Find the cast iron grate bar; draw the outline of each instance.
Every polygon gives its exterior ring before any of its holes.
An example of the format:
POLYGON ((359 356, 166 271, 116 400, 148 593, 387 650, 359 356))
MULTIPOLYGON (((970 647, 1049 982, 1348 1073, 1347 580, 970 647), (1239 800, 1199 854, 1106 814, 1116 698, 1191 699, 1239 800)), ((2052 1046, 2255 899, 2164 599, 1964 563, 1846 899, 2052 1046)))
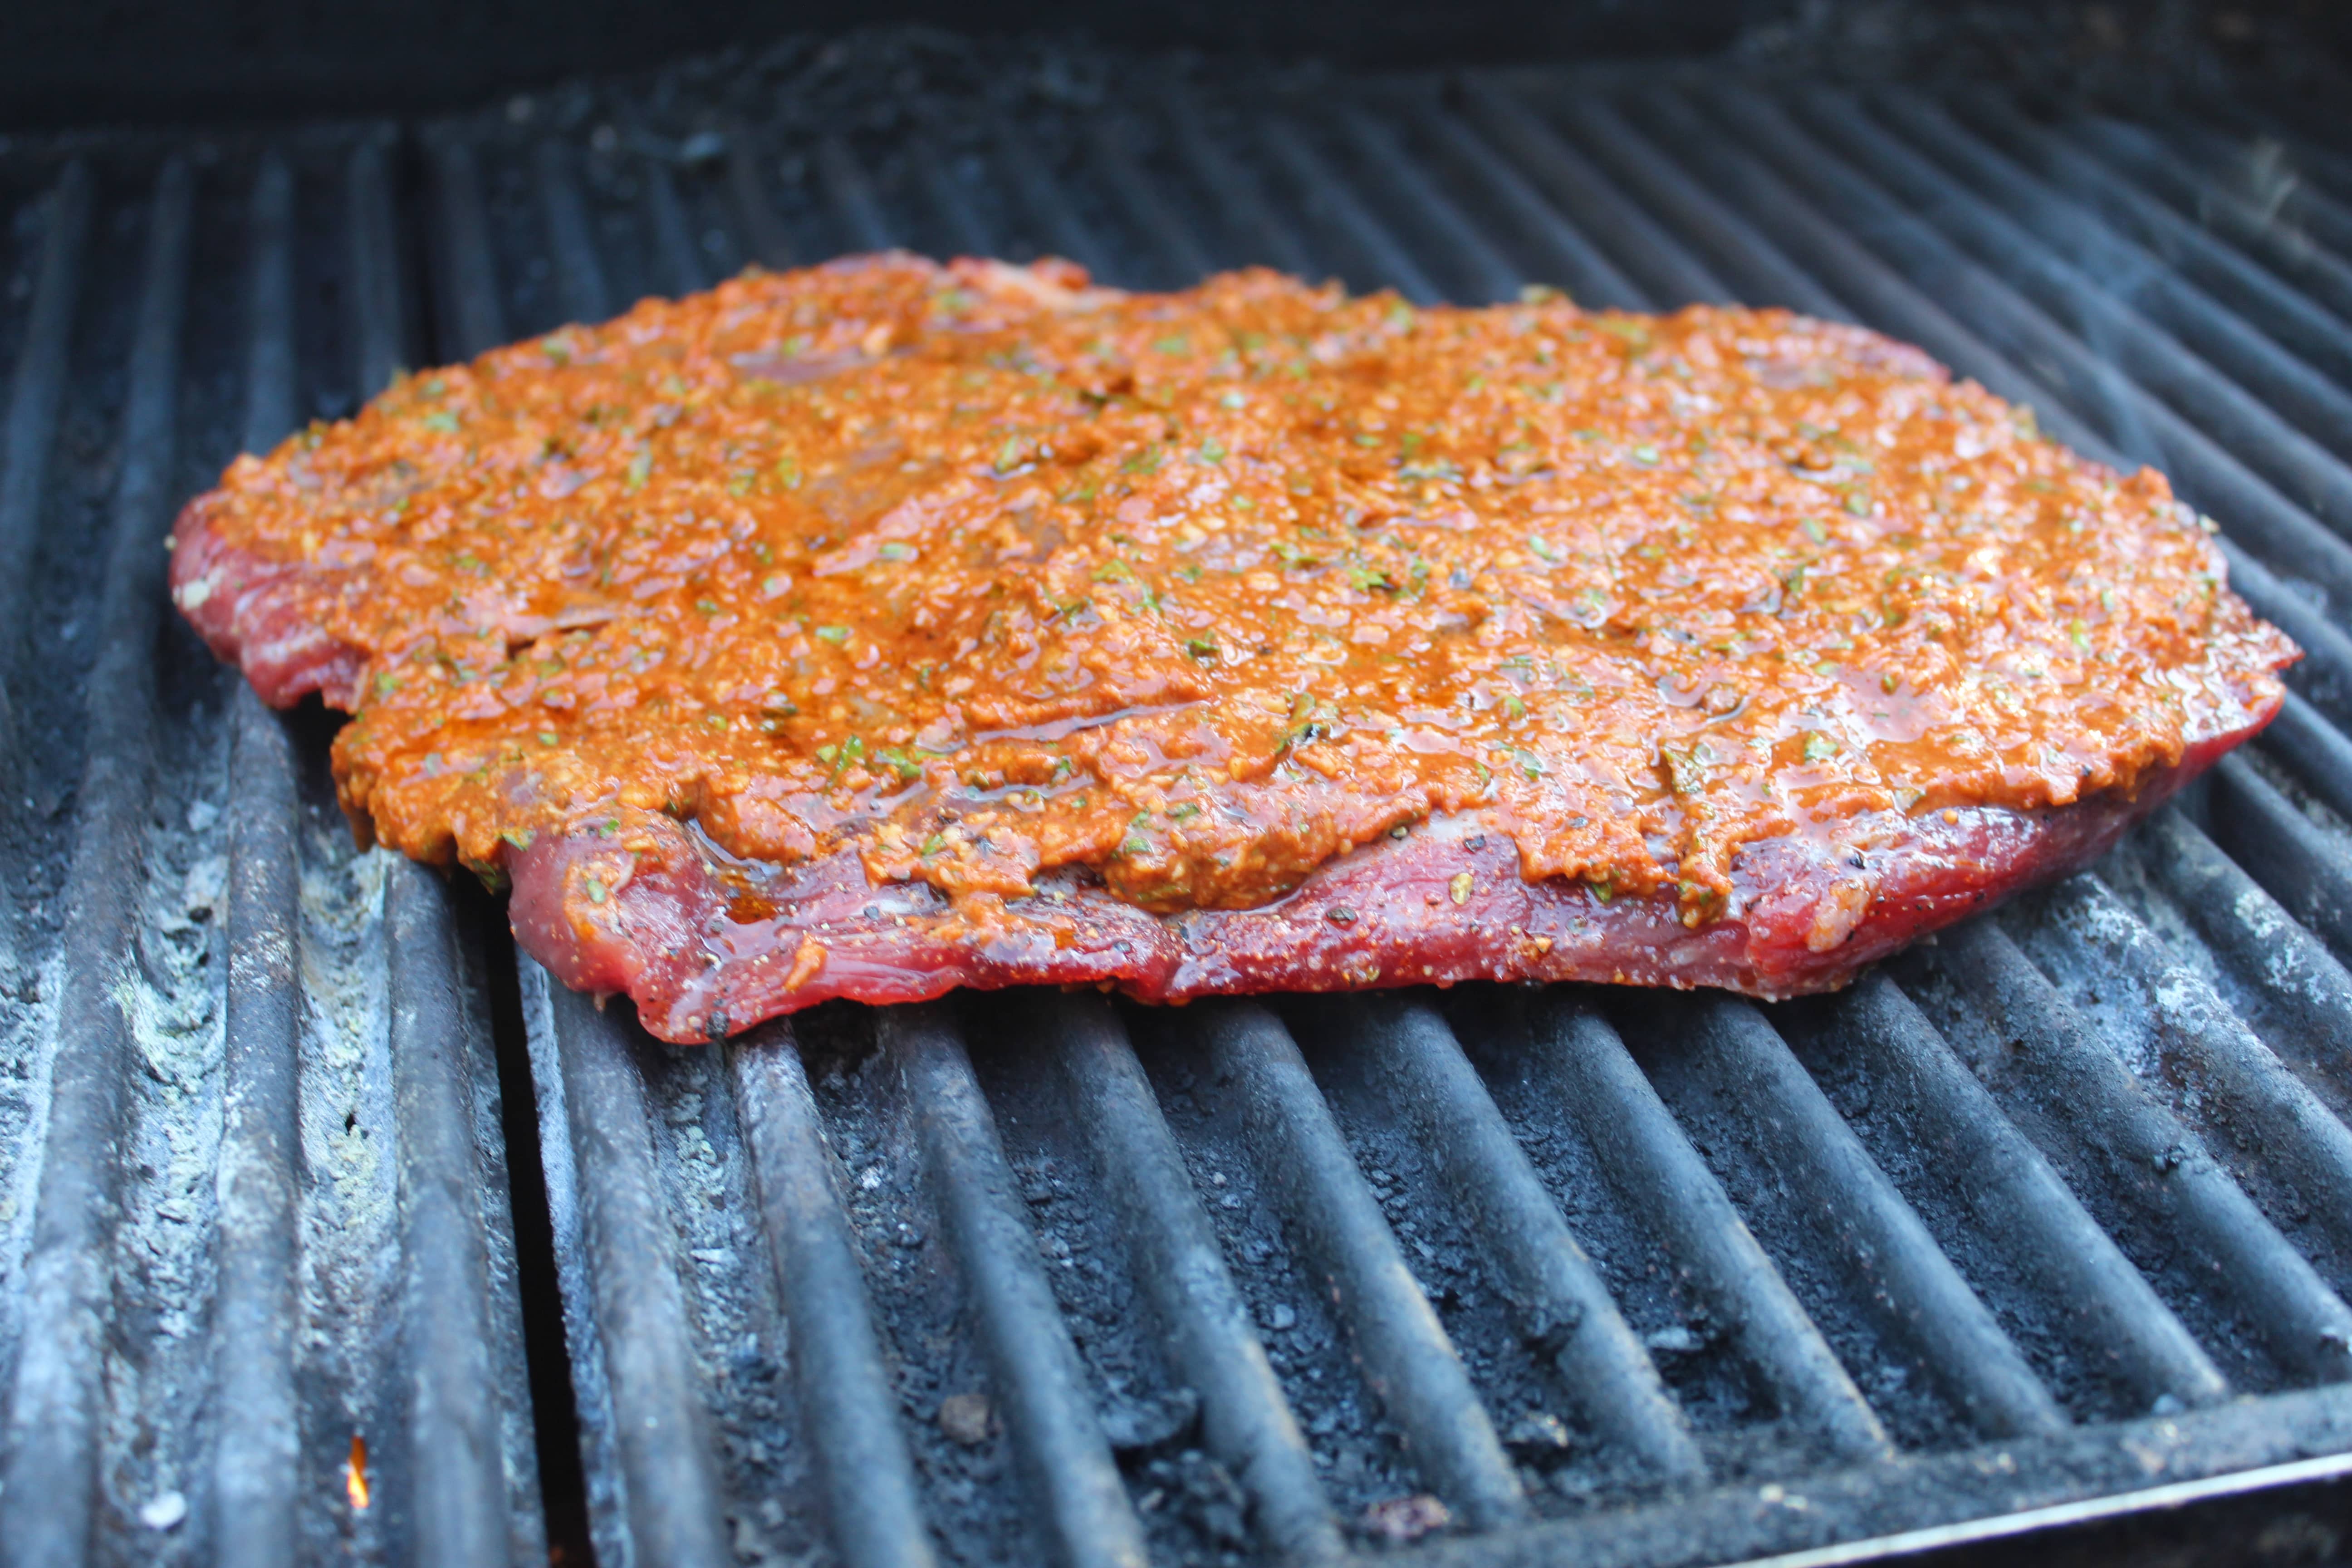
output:
POLYGON ((1640 281, 1648 297, 1637 302, 1653 308, 1666 300, 1723 304, 1732 302, 1735 292, 1708 266, 1664 231, 1659 221, 1613 185, 1578 152, 1508 92, 1494 82, 1474 79, 1462 89, 1465 110, 1485 133, 1550 195, 1565 214, 1584 215, 1589 231, 1616 247, 1619 259, 1640 281))
POLYGON ((977 256, 987 252, 989 246, 985 226, 966 199, 957 172, 942 158, 936 145, 927 137, 916 137, 908 142, 908 157, 914 164, 926 203, 941 216, 942 228, 955 255, 977 256))
POLYGON ((1983 1233, 2002 1240, 2009 1265, 2049 1297, 2078 1304, 2074 1330, 2081 1354, 2113 1363, 2149 1406, 2168 1395, 2183 1406, 2210 1405, 2230 1396, 2231 1386, 2180 1321, 2086 1212, 2043 1157, 2020 1131, 1897 985, 1882 973, 1860 981, 1850 997, 1820 1007, 1812 1039, 1802 1041, 1804 1064, 1821 1079, 1834 1066, 1862 1065, 1878 1095, 1899 1095, 1944 1163, 1941 1173, 1964 1196, 1983 1233))
POLYGON ((2100 1177, 2126 1203, 2143 1206, 2161 1231, 2191 1244, 2221 1289, 2241 1300, 2253 1326, 2283 1366, 2314 1381, 2344 1378, 2352 1315, 2185 1125, 2148 1097, 2126 1066, 1996 923, 1967 926, 1937 947, 1928 962, 1958 988, 1975 1015, 2024 1046, 2011 1069, 2040 1114, 2028 1123, 2028 1134, 2046 1130, 2044 1150, 2070 1156, 2076 1178, 2100 1177))
POLYGON ((888 1008, 876 1022, 882 1047, 898 1071, 949 1247, 964 1274, 981 1341, 992 1365, 1003 1415, 1045 1543, 1053 1558, 1074 1568, 1120 1568, 1147 1561, 1142 1532, 1096 1410, 1086 1375, 1046 1278, 992 1116, 950 1012, 935 1005, 888 1008))
POLYGON ((2332 944, 2338 952, 2352 952, 2352 855, 2341 838, 2313 823, 2283 792, 2242 759, 2226 758, 2216 767, 2212 790, 2213 830, 2217 843, 2250 868, 2295 920, 2332 944))
POLYGON ((1717 1319, 1729 1326, 1746 1357, 1759 1368, 1784 1409, 1837 1456, 1854 1460, 1889 1458, 1895 1450, 1885 1428, 1670 1112, 1606 1018, 1584 1000, 1561 998, 1530 1003, 1525 1054, 1515 1058, 1491 1045, 1480 1066, 1492 1078, 1528 1076, 1538 1094, 1550 1098, 1598 1153, 1605 1173, 1640 1223, 1658 1235, 1717 1319))
POLYGON ((2282 226, 2259 205, 2180 166, 2180 161, 2142 129, 2095 116, 2076 116, 2059 125, 2057 132, 2189 219, 2221 232, 2259 258, 2271 269, 2341 318, 2352 321, 2352 265, 2315 246, 2294 226, 2282 226))
POLYGON ((1375 279, 1417 304, 1434 303, 1443 292, 1384 227, 1377 224, 1323 155, 1313 147, 1288 116, 1277 114, 1252 127, 1287 180, 1297 212, 1340 238, 1351 265, 1348 269, 1351 283, 1375 279))
MULTIPOLYGON (((564 1125, 547 1128, 545 1141, 567 1138, 593 1298, 571 1305, 575 1326, 593 1318, 593 1334, 573 1328, 575 1356, 601 1356, 601 1390, 609 1390, 603 1436, 616 1450, 612 1470, 624 1494, 614 1504, 625 1517, 628 1548, 600 1541, 600 1555, 654 1563, 719 1563, 726 1561, 719 1494, 687 1322, 688 1309, 666 1241, 673 1222, 665 1207, 648 1123, 648 1105, 624 1021, 568 989, 551 986, 541 975, 533 988, 545 993, 560 1090, 541 1083, 543 1115, 561 1110, 564 1125)), ((583 1409, 593 1408, 599 1389, 580 1390, 583 1409)))
MULTIPOLYGON (((1969 180, 1985 195, 2032 226, 2038 241, 2079 268, 2116 270, 2133 280, 2132 300, 2301 426, 2339 454, 2352 449, 2352 398, 2326 372, 2269 338, 2146 247, 2074 204, 1995 149, 1977 140, 1938 104, 1879 95, 1869 107, 1922 150, 1969 180)), ((1979 255, 1997 264, 2005 258, 1980 250, 1979 255)))
POLYGON ((1405 1261, 1402 1249, 1287 1030, 1262 1005, 1202 1004, 1208 1020, 1199 1028, 1215 1072, 1238 1100, 1248 1146, 1283 1202, 1302 1258, 1337 1304, 1370 1382, 1402 1433, 1407 1448, 1439 1496, 1482 1530, 1519 1520, 1528 1512, 1523 1488, 1446 1332, 1405 1261))
POLYGON ((1558 109, 1557 118, 1587 153, 1607 168, 1685 236, 1739 286, 1739 296, 1745 302, 1780 305, 1828 320, 1851 321, 1853 313, 1838 295, 1796 264, 1748 220, 1712 199, 1686 170, 1677 166, 1605 100, 1572 93, 1558 109))
POLYGON ((85 163, 71 163, 44 201, 42 248, 29 321, 14 369, 0 476, 0 781, 13 807, 21 767, 12 692, 20 684, 26 654, 24 611, 68 362, 68 342, 81 281, 82 254, 89 221, 90 179, 85 163))
POLYGON ((1364 1054, 1366 1067, 1393 1101, 1402 1106, 1489 1253, 1530 1344, 1559 1344, 1556 1362, 1564 1383, 1582 1398, 1596 1431, 1664 1477, 1684 1484, 1706 1479, 1706 1465, 1685 1418, 1667 1395, 1653 1360, 1624 1320, 1444 1020, 1425 1004, 1391 1005, 1385 1002, 1335 1006, 1325 1026, 1364 1054))
POLYGON ((1076 260, 1099 277, 1109 272, 1108 254, 1091 225, 1072 206, 1065 191, 1052 176, 1051 168, 1015 120, 1009 115, 991 115, 988 123, 1000 161, 1031 220, 1039 226, 1039 249, 1076 260))
MULTIPOLYGON (((494 1083, 476 978, 437 879, 392 902, 404 952, 387 999, 373 864, 338 850, 296 731, 185 651, 192 638, 164 617, 163 536, 184 488, 236 447, 261 449, 295 425, 308 379, 321 399, 354 384, 304 346, 343 343, 362 385, 388 374, 399 342, 395 228, 375 132, 215 155, 127 143, 68 166, 55 193, 8 471, 1 489, 23 526, 70 514, 74 493, 108 495, 110 545, 98 554, 26 541, 12 591, 96 603, 96 653, 86 671, 51 649, 5 672, 13 706, 47 755, 73 756, 50 730, 79 699, 81 771, 62 895, 14 933, 23 980, 0 1016, 14 1068, 41 1071, 47 1103, 9 1151, 11 1187, 37 1192, 28 1251, 0 1277, 10 1301, 0 1560, 56 1563, 142 1561, 166 1540, 187 1559, 279 1565, 338 1553, 479 1563, 542 1554, 494 1083), (112 483, 94 485, 89 447, 68 440, 125 316, 132 321, 112 483), (145 257, 131 269, 76 254, 96 215, 140 221, 145 257), (322 276, 365 260, 348 279, 349 331, 301 317, 322 276), (339 211, 346 251, 320 244, 336 224, 301 221, 311 201, 339 211), (107 193, 114 183, 144 188, 136 206, 107 193)), ((38 888, 37 836, 0 845, 10 888, 38 888)))
POLYGON ((851 1568, 922 1567, 934 1561, 914 1475, 854 1241, 835 1185, 835 1173, 796 1042, 781 1027, 728 1053, 730 1084, 750 1144, 766 1234, 776 1265, 794 1346, 793 1365, 807 1435, 824 1474, 824 1498, 835 1545, 851 1568))
POLYGON ((1920 1362, 1947 1390, 1973 1428, 1988 1436, 2012 1436, 2063 1428, 2068 1418, 1996 1320, 1771 1026, 1751 1004, 1711 999, 1642 1009, 1636 1058, 1687 1121, 1704 1110, 1720 1118, 1738 1106, 1742 1131, 1756 1142, 1764 1166, 1779 1177, 1882 1321, 1884 1332, 1912 1344, 1920 1362))
POLYGON ((1129 1237, 1131 1264, 1176 1343, 1175 1363, 1202 1396, 1205 1436, 1251 1496, 1259 1530, 1276 1553, 1304 1562, 1339 1556, 1342 1543, 1316 1478, 1313 1458, 1196 1199, 1178 1146, 1115 1012, 1099 1001, 1055 998, 1038 1002, 1087 1137, 1096 1170, 1129 1237))
POLYGON ((1447 172, 1484 190, 1536 252, 1539 274, 1559 278, 1574 300, 1601 309, 1640 309, 1641 291, 1583 233, 1544 201, 1536 189, 1480 142, 1471 128, 1454 115, 1423 108, 1409 120, 1413 132, 1439 146, 1447 172))
POLYGON ((2303 1232, 2305 1247, 2342 1259, 2352 1248, 2352 1133, 2225 1004, 2205 976, 2183 973, 2160 939, 2096 873, 2075 878, 2047 898, 2034 934, 2047 939, 2030 948, 2035 959, 2054 971, 2078 957, 2145 1004, 2145 1017, 2160 1018, 2161 1047, 2174 1067, 2200 1083, 2200 1100, 2220 1131, 2259 1125, 2265 1172, 2294 1189, 2310 1212, 2303 1232))
POLYGON ((1133 127, 1116 110, 1106 110, 1089 143, 1106 185, 1114 195, 1134 230, 1152 236, 1158 261, 1156 270, 1164 276, 1166 286, 1180 287, 1213 270, 1213 263, 1194 236, 1162 196, 1158 183, 1148 176, 1135 149, 1133 127))
MULTIPOLYGON (((299 896, 296 762, 289 735, 248 689, 232 698, 227 932, 229 973, 224 1011, 224 1103, 216 1365, 221 1407, 213 1475, 225 1564, 291 1564, 296 1552, 295 1493, 299 1460, 299 1398, 293 1376, 299 1300, 295 1241, 299 1185, 295 1167, 300 1137, 298 1076, 300 990, 296 967, 299 896)), ((294 426, 293 180, 283 162, 271 157, 256 184, 245 450, 266 451, 294 426)))
POLYGON ((748 252, 757 263, 778 268, 792 265, 794 258, 790 237, 768 195, 759 163, 760 149, 753 134, 739 126, 728 141, 727 184, 739 222, 748 238, 748 252))
POLYGON ((1967 130, 2048 181, 2071 208, 2147 247, 2167 268, 2207 289, 2230 310, 2292 352, 2305 357, 2339 384, 2352 377, 2352 326, 2200 225, 2146 195, 2047 127, 1972 94, 1962 93, 1940 107, 1967 130))
POLYGON ((1210 195, 1225 229, 1242 241, 1242 252, 1296 276, 1310 268, 1305 252, 1290 230, 1271 221, 1260 183, 1227 153, 1203 117, 1188 82, 1174 73, 1161 73, 1156 82, 1158 116, 1177 155, 1197 184, 1210 195))
MULTIPOLYGON (((153 180, 123 426, 124 461, 113 505, 100 606, 101 649, 84 690, 89 742, 65 893, 68 913, 59 984, 68 997, 106 996, 133 942, 136 889, 145 882, 145 823, 153 773, 154 657, 163 562, 156 542, 164 531, 173 459, 194 181, 186 161, 171 156, 153 180)), ((101 1383, 111 1291, 105 1264, 118 1215, 127 1077, 136 1047, 124 1008, 74 1006, 61 1010, 49 1073, 49 1103, 32 1247, 23 1265, 24 1304, 8 1408, 5 1459, 0 1462, 0 1552, 24 1563, 79 1562, 89 1550, 99 1513, 101 1383)))
POLYGON ((2284 1060, 2298 1061, 2297 1074, 2307 1084, 2319 1084, 2340 1118, 2347 1101, 2338 1085, 2352 1085, 2341 1020, 2352 1001, 2352 978, 2322 940, 2290 913, 2205 833, 2177 811, 2160 814, 2140 837, 2133 868, 2166 897, 2216 962, 2216 972, 2238 979, 2245 999, 2239 1002, 2265 1044, 2284 1060))

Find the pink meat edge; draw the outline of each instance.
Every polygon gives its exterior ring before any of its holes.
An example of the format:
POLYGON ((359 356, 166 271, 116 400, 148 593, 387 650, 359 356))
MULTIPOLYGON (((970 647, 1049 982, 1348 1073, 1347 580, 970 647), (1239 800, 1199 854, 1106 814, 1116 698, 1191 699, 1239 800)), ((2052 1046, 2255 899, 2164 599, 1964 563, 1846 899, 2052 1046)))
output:
POLYGON ((649 1033, 677 1045, 700 1044, 833 998, 883 1005, 1024 984, 1093 985, 1158 1004, 1211 995, 1324 992, 1486 981, 1583 982, 1727 990, 1769 1000, 1833 989, 1909 942, 2095 862, 2128 829, 2276 715, 2274 706, 2244 729, 2190 746, 2179 763, 2146 777, 2138 790, 2038 812, 1979 806, 1902 821, 1895 841, 1861 858, 1782 837, 1748 846, 1736 866, 1737 914, 1691 929, 1664 900, 1601 898, 1586 884, 1523 880, 1511 840, 1464 818, 1434 822, 1327 864, 1276 905, 1153 916, 1076 877, 1041 879, 1040 896, 1008 906, 1015 920, 975 929, 923 885, 872 885, 855 852, 841 851, 795 869, 773 896, 775 913, 738 919, 718 856, 680 824, 656 824, 672 840, 639 858, 593 832, 543 836, 511 860, 510 921, 519 944, 566 985, 601 994, 626 994, 649 1033), (574 882, 603 893, 578 925, 565 913, 564 889, 574 882))
POLYGON ((222 540, 204 516, 202 497, 182 512, 174 529, 169 585, 173 602, 217 658, 236 667, 266 703, 284 710, 315 691, 330 705, 349 712, 355 705, 367 658, 364 651, 340 640, 318 625, 305 601, 305 585, 329 574, 308 563, 278 562, 222 540))

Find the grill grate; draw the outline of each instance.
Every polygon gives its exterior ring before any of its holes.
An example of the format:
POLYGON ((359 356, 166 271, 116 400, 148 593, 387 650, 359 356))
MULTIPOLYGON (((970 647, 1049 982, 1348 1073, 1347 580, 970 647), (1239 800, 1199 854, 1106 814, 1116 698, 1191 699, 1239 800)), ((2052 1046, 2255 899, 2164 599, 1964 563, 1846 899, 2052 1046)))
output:
POLYGON ((6 1443, 0 1462, 0 1559, 31 1563, 201 1557, 260 1564, 355 1552, 470 1563, 543 1553, 494 1063, 490 1058, 478 924, 429 872, 351 855, 312 725, 283 725, 219 675, 163 608, 163 539, 174 506, 236 448, 271 446, 304 406, 348 406, 403 356, 387 136, 360 132, 276 151, 207 142, 166 151, 114 142, 66 150, 51 191, 16 230, 29 289, 9 418, 5 626, 17 773, 5 805, 9 930, 5 1084, 6 1443), (350 1507, 344 1471, 363 1441, 370 1508, 350 1507), (350 249, 320 244, 318 210, 338 214, 350 249))
POLYGON ((0 745, 14 769, 0 805, 0 1561, 520 1561, 583 1527, 604 1563, 1323 1561, 1423 1532, 1426 1562, 1714 1563, 1961 1524, 1979 1534, 2352 1469, 2352 162, 2228 102, 2156 129, 2081 112, 2037 121, 1998 95, 1832 91, 1692 69, 1306 80, 1141 66, 1109 106, 948 95, 885 128, 793 105, 698 139, 654 96, 578 100, 419 128, 313 127, 271 138, 70 139, 0 150, 16 224, 1 241, 0 356, 14 365, 0 478, 0 745), (888 244, 1076 258, 1113 282, 1164 286, 1251 259, 1430 300, 1505 299, 1538 279, 1605 306, 1742 299, 1867 322, 1918 342, 2095 457, 2159 465, 2227 524, 2236 582, 2309 650, 2281 723, 2090 873, 1906 957, 1838 998, 1765 1008, 1731 999, 1493 989, 1150 1011, 1034 994, 877 1012, 830 1006, 727 1047, 672 1050, 512 958, 485 900, 341 837, 316 718, 272 719, 158 613, 164 523, 230 452, 352 406, 404 361, 452 358, 733 270, 888 244), (367 1508, 349 1489, 352 1436, 366 1441, 367 1508))

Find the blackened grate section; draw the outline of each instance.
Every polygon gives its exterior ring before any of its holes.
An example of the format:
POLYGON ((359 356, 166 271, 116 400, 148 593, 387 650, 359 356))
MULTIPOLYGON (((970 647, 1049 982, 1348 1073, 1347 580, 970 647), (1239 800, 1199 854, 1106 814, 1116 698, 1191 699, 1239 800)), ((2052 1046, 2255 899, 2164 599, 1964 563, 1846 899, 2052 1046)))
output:
POLYGON ((906 92, 851 61, 814 102, 626 96, 568 95, 414 132, 326 128, 264 142, 82 142, 8 153, 0 462, 0 658, 16 773, 0 803, 5 1237, 0 1260, 0 1561, 478 1561, 542 1554, 535 1444, 577 1444, 593 1552, 604 1563, 1331 1561, 1408 1542, 1424 1562, 1713 1563, 1945 1525, 2019 1530, 2055 1507, 2136 1507, 2352 1468, 2352 740, 2351 230, 2344 153, 2233 103, 2151 127, 2082 112, 2038 120, 1994 94, 1833 91, 1696 68, 1352 80, 1131 66, 1108 103, 1065 89, 906 92), (544 1206, 509 1223, 490 1016, 509 954, 479 901, 341 837, 314 719, 267 715, 158 615, 162 528, 229 452, 351 407, 404 360, 452 358, 731 272, 887 245, 1076 257, 1114 282, 1161 286, 1253 260, 1428 300, 1501 300, 1535 282, 1629 309, 1739 299, 1863 321, 1915 340, 2109 462, 2158 464, 2223 525, 2238 585, 2310 651, 2280 725, 2089 874, 1904 958, 1840 997, 1767 1009, 1729 998, 1489 990, 1136 1011, 1091 996, 1014 994, 882 1013, 832 1006, 720 1049, 676 1050, 518 964, 544 1206), (572 1407, 528 1393, 515 1245, 546 1224, 562 1310, 535 1351, 568 1354, 572 1407), (345 1489, 352 1436, 368 1442, 369 1507, 345 1489))
POLYGON ((388 132, 359 127, 259 142, 94 141, 0 163, 21 216, 10 237, 15 363, 0 507, 0 589, 14 776, 0 809, 0 880, 9 915, 0 956, 0 1372, 8 1424, 0 1444, 0 1562, 504 1562, 543 1557, 478 918, 428 871, 352 851, 325 774, 319 724, 267 714, 164 610, 163 544, 175 507, 238 449, 265 450, 309 414, 347 412, 408 353, 388 132))

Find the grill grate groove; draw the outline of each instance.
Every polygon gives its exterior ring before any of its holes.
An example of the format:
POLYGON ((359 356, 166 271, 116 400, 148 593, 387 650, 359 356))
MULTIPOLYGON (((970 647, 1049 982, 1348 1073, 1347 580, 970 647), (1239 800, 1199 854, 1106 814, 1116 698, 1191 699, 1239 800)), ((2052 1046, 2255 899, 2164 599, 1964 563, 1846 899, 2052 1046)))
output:
POLYGON ((20 753, 44 764, 9 791, 0 828, 19 917, 2 957, 24 983, 0 1005, 16 1125, 5 1159, 15 1216, 5 1274, 8 1432, 0 1450, 0 1562, 143 1560, 157 1543, 181 1557, 265 1564, 414 1544, 454 1563, 542 1553, 514 1298, 514 1261, 479 973, 445 885, 426 873, 382 916, 382 879, 323 836, 318 751, 220 678, 159 610, 169 509, 237 445, 268 445, 310 401, 346 397, 351 382, 312 351, 347 341, 360 378, 388 374, 400 331, 386 177, 374 133, 337 133, 285 149, 104 147, 58 174, 16 405, 26 437, 7 481, 23 546, 8 589, 38 635, 9 673, 20 753), (360 261, 347 334, 299 319, 338 278, 338 262, 360 261), (343 1461, 356 1434, 367 1441, 368 1511, 345 1502, 343 1461), (132 266, 69 268, 91 238, 131 240, 132 266), (108 497, 103 550, 70 531, 88 496, 108 497), (340 209, 355 240, 340 257, 317 213, 340 209), (387 998, 381 942, 404 948, 387 998), (67 831, 61 784, 79 757, 67 831), (107 411, 120 435, 91 440, 107 411))
MULTIPOLYGON (((102 997, 116 994, 135 937, 137 891, 145 882, 146 816, 153 767, 154 650, 163 562, 152 542, 161 531, 175 446, 180 342, 192 220, 193 176, 184 160, 172 157, 154 180, 131 357, 121 460, 98 617, 102 643, 84 708, 89 737, 64 891, 68 915, 58 984, 66 996, 102 997)), ((97 1512, 104 1351, 111 1284, 106 1268, 119 1211, 121 1169, 115 1156, 129 1124, 127 1073, 137 1048, 128 1006, 60 1009, 48 1071, 49 1104, 32 1244, 23 1264, 23 1302, 0 1493, 0 1541, 26 1561, 67 1560, 89 1536, 97 1512)))

